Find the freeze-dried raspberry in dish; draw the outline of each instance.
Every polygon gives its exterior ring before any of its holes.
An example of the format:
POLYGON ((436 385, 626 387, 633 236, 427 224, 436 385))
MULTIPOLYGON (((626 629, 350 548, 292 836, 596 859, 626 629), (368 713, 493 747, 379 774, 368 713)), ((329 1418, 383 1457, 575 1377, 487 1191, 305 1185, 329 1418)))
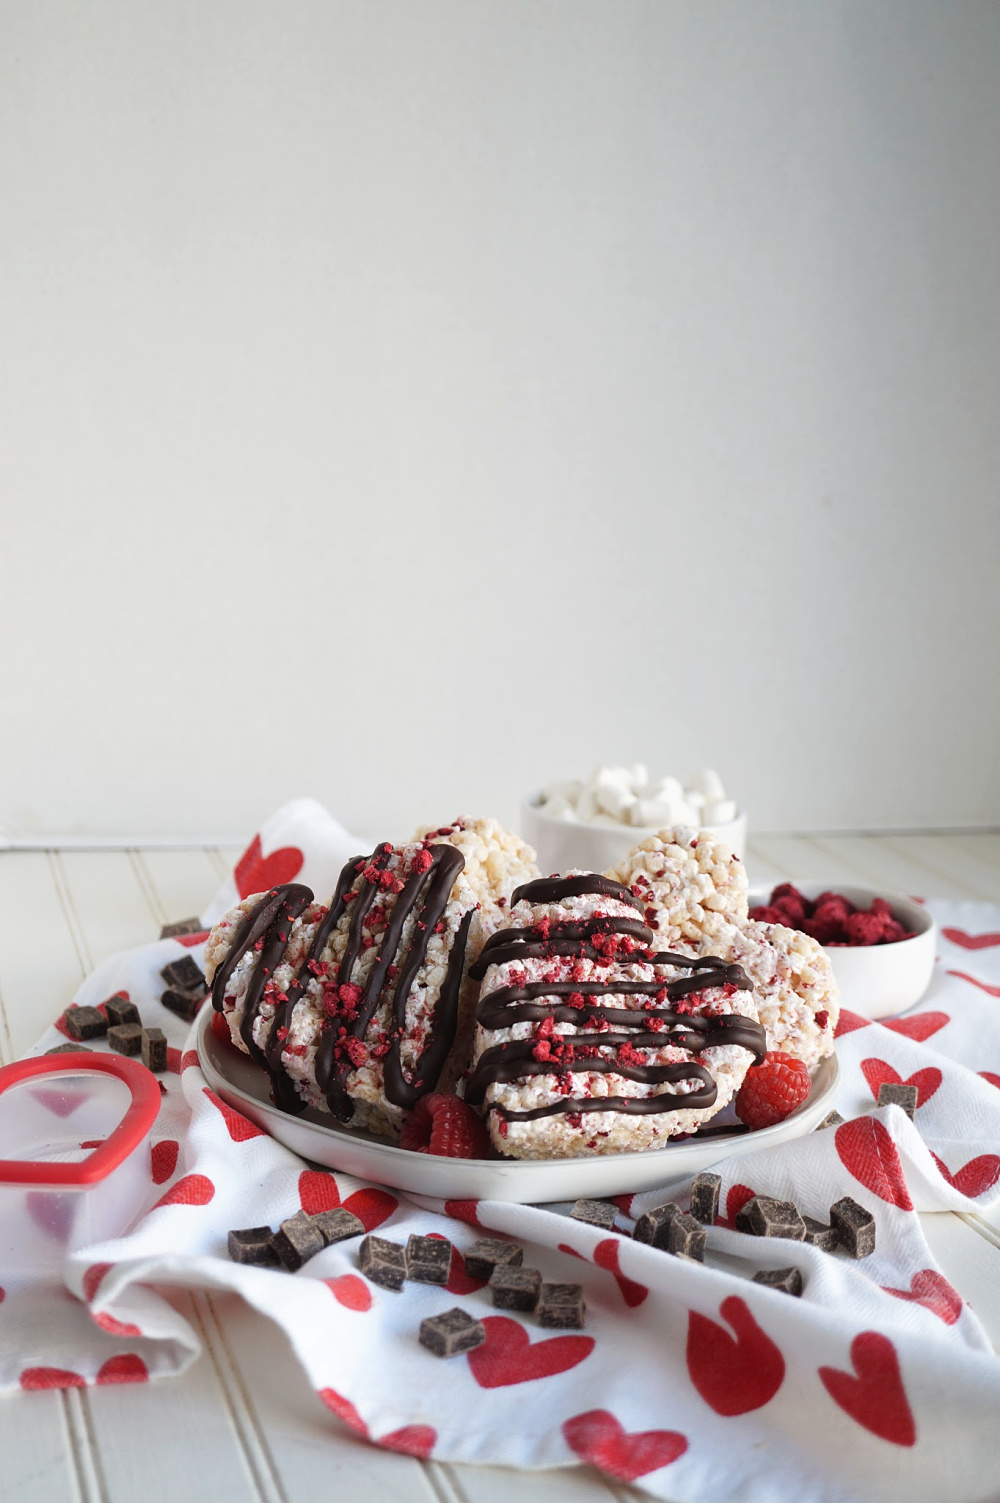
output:
POLYGON ((749 981, 737 964, 655 952, 641 901, 619 883, 589 872, 531 882, 515 892, 507 924, 489 939, 471 973, 484 979, 478 1007, 473 1069, 466 1083, 466 1100, 485 1107, 491 1139, 500 1152, 518 1158, 552 1158, 637 1151, 664 1146, 672 1137, 693 1132, 731 1100, 754 1058, 763 1058, 766 1048, 749 981))
POLYGON ((723 927, 702 941, 699 954, 715 953, 740 966, 752 980, 759 1017, 767 1032, 767 1050, 784 1052, 801 1060, 810 1068, 834 1051, 834 1033, 839 1015, 839 991, 830 960, 818 942, 806 934, 782 925, 751 922, 723 927))
POLYGON ((329 906, 315 902, 309 889, 293 884, 249 897, 223 917, 207 940, 205 960, 215 1008, 227 1017, 234 1042, 268 1070, 277 1104, 293 1112, 312 1105, 352 1124, 394 1137, 405 1114, 431 1090, 452 1090, 468 1057, 476 989, 466 974, 485 937, 478 895, 465 877, 463 851, 444 841, 379 846, 370 856, 355 858, 344 868, 329 906))
POLYGON ((721 840, 684 826, 658 832, 638 845, 607 876, 627 887, 640 903, 660 949, 700 947, 722 925, 746 921, 748 909, 746 868, 721 840))

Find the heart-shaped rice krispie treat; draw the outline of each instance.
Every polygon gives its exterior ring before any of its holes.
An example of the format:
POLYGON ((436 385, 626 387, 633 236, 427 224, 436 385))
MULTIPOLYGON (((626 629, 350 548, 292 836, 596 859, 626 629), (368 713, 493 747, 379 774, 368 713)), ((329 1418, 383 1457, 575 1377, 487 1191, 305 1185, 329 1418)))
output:
POLYGON ((659 948, 687 950, 726 924, 741 924, 748 915, 748 887, 745 867, 723 842, 684 825, 648 837, 605 875, 628 888, 642 904, 659 948))

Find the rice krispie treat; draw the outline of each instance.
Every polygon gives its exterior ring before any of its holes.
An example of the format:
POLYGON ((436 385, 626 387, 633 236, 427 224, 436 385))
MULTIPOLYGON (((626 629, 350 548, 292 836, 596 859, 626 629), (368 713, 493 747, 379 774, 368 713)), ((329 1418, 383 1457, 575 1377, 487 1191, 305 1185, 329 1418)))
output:
POLYGON ((811 1068, 834 1052, 834 1033, 840 1012, 839 991, 831 963, 820 944, 810 936, 782 925, 750 921, 716 930, 702 938, 698 953, 713 953, 739 965, 752 980, 759 1017, 766 1030, 769 1049, 791 1054, 811 1068))
POLYGON ((416 840, 436 842, 445 841, 460 850, 465 860, 464 874, 481 904, 481 917, 485 933, 490 935, 503 919, 503 913, 515 888, 540 875, 533 848, 493 819, 471 819, 463 817, 442 828, 421 827, 414 836, 416 840))
POLYGON ((679 826, 650 837, 635 847, 619 865, 605 872, 608 877, 628 888, 643 906, 647 923, 655 932, 657 944, 663 948, 686 950, 698 946, 725 925, 744 923, 748 913, 748 888, 745 867, 722 841, 689 827, 679 826))
MULTIPOLYGON (((379 1133, 395 1135, 406 1113, 428 1092, 453 1087, 469 1054, 476 989, 466 973, 489 931, 502 911, 481 871, 475 887, 465 874, 465 855, 455 842, 434 834, 397 848, 385 842, 369 857, 354 858, 343 870, 330 905, 315 902, 310 889, 294 884, 245 898, 215 926, 206 945, 205 963, 215 1008, 226 1017, 234 1042, 268 1071, 277 1105, 294 1112, 311 1105, 379 1133)), ((522 847, 521 858, 530 872, 530 851, 522 847)), ((452 836, 465 826, 447 827, 452 836)))
POLYGON ((739 966, 715 959, 657 953, 648 948, 654 936, 644 920, 643 903, 617 882, 587 872, 534 881, 514 891, 507 923, 488 940, 470 974, 484 979, 478 1007, 473 1067, 464 1091, 468 1102, 485 1106, 491 1139, 503 1154, 520 1158, 552 1158, 637 1151, 664 1145, 672 1137, 693 1132, 730 1101, 754 1060, 762 1059, 766 1048, 749 981, 739 966))

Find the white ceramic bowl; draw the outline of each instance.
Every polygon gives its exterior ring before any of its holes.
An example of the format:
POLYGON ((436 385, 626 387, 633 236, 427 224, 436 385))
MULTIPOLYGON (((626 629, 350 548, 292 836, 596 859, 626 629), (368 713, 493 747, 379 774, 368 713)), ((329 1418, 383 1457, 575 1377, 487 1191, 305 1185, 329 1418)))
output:
MULTIPOLYGON (((840 990, 842 1006, 873 1020, 908 1010, 922 997, 931 979, 936 951, 937 931, 935 921, 922 905, 903 895, 863 886, 852 886, 828 881, 794 883, 804 897, 812 900, 827 890, 846 896, 857 908, 870 909, 873 898, 882 896, 890 905, 895 915, 914 934, 913 938, 884 945, 850 947, 828 946, 823 948, 830 959, 840 990)), ((750 907, 766 904, 774 885, 753 884, 750 889, 750 907)))
MULTIPOLYGON (((546 813, 539 803, 540 793, 535 791, 523 800, 521 808, 521 833, 537 853, 539 868, 545 873, 564 872, 573 867, 600 873, 619 864, 632 849, 650 836, 657 834, 657 828, 625 825, 617 826, 557 819, 546 813)), ((742 861, 744 853, 747 823, 745 812, 726 824, 702 826, 703 831, 723 840, 742 861)))

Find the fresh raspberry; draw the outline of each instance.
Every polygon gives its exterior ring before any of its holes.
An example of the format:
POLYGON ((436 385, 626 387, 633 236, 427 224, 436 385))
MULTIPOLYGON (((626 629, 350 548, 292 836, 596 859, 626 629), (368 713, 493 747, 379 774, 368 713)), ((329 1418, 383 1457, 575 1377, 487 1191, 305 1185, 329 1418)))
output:
POLYGON ((806 1099, 811 1089, 811 1080, 808 1070, 802 1061, 781 1052, 768 1052, 763 1063, 748 1070, 735 1101, 735 1110, 740 1120, 752 1129, 768 1127, 781 1121, 806 1099))
POLYGON ((218 1011, 213 1011, 210 1025, 213 1033, 221 1042, 232 1043, 231 1031, 225 1014, 218 1011))
POLYGON ((458 1097, 441 1093, 432 1093, 421 1098, 403 1126, 400 1136, 400 1148, 454 1158, 484 1158, 488 1156, 489 1140, 483 1124, 469 1105, 458 1097))

